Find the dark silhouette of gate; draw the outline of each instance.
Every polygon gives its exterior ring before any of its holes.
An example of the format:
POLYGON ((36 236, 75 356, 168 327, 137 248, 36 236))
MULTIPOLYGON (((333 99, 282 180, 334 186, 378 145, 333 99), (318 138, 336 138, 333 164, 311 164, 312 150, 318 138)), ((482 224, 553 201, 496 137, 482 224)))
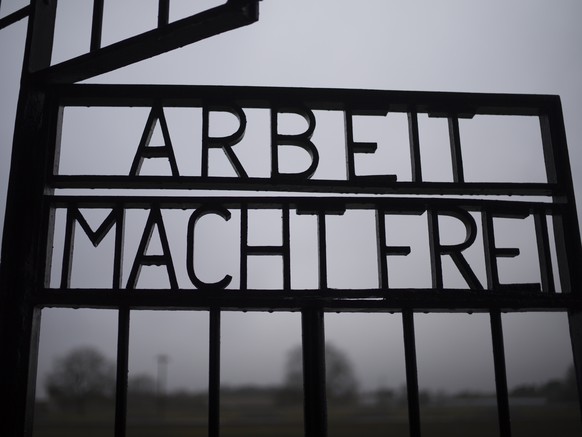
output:
MULTIPOLYGON (((230 0, 224 5, 169 24, 169 0, 159 0, 158 28, 108 47, 101 47, 103 0, 95 0, 89 53, 51 67, 50 62, 57 1, 33 0, 29 6, 0 20, 0 29, 28 16, 29 21, 25 57, 15 131, 2 252, 0 303, 0 374, 3 398, 10 400, 1 413, 0 428, 5 437, 31 434, 40 314, 44 307, 99 308, 116 309, 119 313, 115 436, 125 436, 130 309, 204 309, 210 312, 209 436, 219 436, 220 318, 222 310, 301 311, 302 322, 305 436, 326 436, 326 410, 323 315, 326 311, 401 312, 403 317, 410 436, 420 436, 420 418, 414 330, 415 311, 482 312, 490 315, 500 436, 511 435, 501 315, 505 311, 565 311, 568 315, 579 393, 582 393, 582 253, 560 101, 556 96, 509 95, 246 87, 92 85, 73 83, 258 20, 258 0, 230 0), (169 293, 167 289, 134 289, 142 265, 165 265, 173 292, 179 290, 169 249, 161 255, 147 255, 143 240, 126 284, 121 276, 124 211, 148 208, 150 229, 162 223, 161 211, 167 209, 192 209, 187 239, 191 244, 197 219, 211 213, 228 220, 232 209, 240 211, 241 247, 240 286, 231 289, 229 274, 212 283, 201 280, 192 266, 188 273, 196 292, 169 293), (60 175, 57 168, 63 107, 147 107, 151 114, 128 175, 60 175), (530 115, 540 119, 547 183, 469 182, 465 180, 458 119, 478 115, 530 115), (326 217, 354 209, 375 211, 379 261, 377 289, 334 290, 327 283, 326 217), (354 155, 374 152, 374 144, 354 141, 352 119, 356 115, 385 114, 389 111, 408 115, 412 181, 398 181, 395 176, 359 176, 354 169, 354 155), (165 129, 164 109, 173 107, 202 108, 203 124, 208 128, 208 113, 214 111, 230 112, 239 120, 239 128, 231 137, 216 138, 204 131, 201 175, 180 176, 171 145, 150 148, 147 141, 156 121, 165 129), (386 259, 392 256, 407 256, 410 247, 386 245, 386 214, 428 214, 432 283, 431 288, 390 288, 386 259), (534 218, 541 279, 540 284, 500 284, 496 259, 517 255, 514 249, 496 247, 493 217, 534 218), (73 289, 69 280, 74 227, 78 223, 96 246, 109 231, 116 235, 111 289, 73 289), (344 112, 348 175, 342 180, 316 180, 311 178, 318 164, 318 151, 311 141, 317 109, 344 112), (292 290, 289 245, 289 212, 317 216, 319 281, 317 290, 292 290), (448 121, 454 181, 450 182, 425 182, 420 157, 418 114, 444 117, 448 121), (233 148, 245 135, 245 108, 269 109, 271 116, 271 176, 250 177, 233 148), (254 246, 248 243, 248 211, 271 208, 282 212, 282 243, 278 246, 254 246), (283 266, 283 286, 277 290, 260 290, 247 287, 247 261, 250 256, 279 256, 283 266), (51 251, 56 210, 66 211, 65 249, 58 288, 50 286, 51 251), (462 253, 476 239, 476 224, 470 212, 480 215, 488 281, 481 285, 462 253), (299 147, 311 157, 308 169, 294 174, 279 171, 279 146, 299 147), (448 245, 441 243, 438 217, 451 216, 462 223, 468 236, 462 244, 448 245), (208 176, 209 149, 223 149, 237 175, 232 177, 208 176), (470 288, 466 290, 444 288, 441 258, 449 255, 470 288), (296 135, 280 134, 277 116, 286 113, 298 114, 308 122, 306 131, 296 135), (170 176, 141 176, 141 161, 155 157, 169 160, 170 176), (259 191, 260 195, 246 198, 233 195, 191 197, 189 189, 259 191), (110 208, 111 213, 96 230, 90 228, 79 209, 110 208), (130 194, 137 190, 170 189, 186 193, 180 196, 155 196, 130 194), (71 194, 86 189, 123 189, 122 196, 71 194), (550 245, 556 246, 557 263, 551 262, 550 245), (558 270, 560 293, 555 290, 554 269, 558 270)), ((188 265, 193 265, 193 253, 188 254, 188 265)))

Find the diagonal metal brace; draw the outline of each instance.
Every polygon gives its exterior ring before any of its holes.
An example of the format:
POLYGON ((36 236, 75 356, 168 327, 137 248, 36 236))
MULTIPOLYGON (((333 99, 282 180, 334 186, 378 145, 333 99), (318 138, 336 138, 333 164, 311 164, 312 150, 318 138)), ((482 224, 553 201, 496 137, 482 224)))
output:
POLYGON ((32 80, 48 83, 72 83, 88 79, 190 44, 221 33, 251 24, 258 21, 259 9, 258 4, 259 0, 230 0, 225 4, 197 14, 168 24, 66 61, 32 73, 32 80))
POLYGON ((30 11, 30 5, 28 5, 0 19, 0 30, 5 28, 25 18, 29 15, 30 11))

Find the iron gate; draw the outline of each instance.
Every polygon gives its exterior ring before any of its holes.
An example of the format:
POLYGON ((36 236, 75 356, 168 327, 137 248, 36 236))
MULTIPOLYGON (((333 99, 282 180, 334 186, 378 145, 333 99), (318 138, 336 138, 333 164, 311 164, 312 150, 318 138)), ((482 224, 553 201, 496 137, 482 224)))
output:
POLYGON ((582 375, 580 296, 582 252, 560 102, 557 96, 508 95, 246 87, 79 85, 74 82, 256 20, 257 2, 229 1, 226 6, 168 25, 168 1, 160 1, 158 30, 101 49, 100 32, 103 1, 95 1, 90 53, 56 66, 48 66, 56 4, 37 1, 1 22, 3 27, 28 14, 30 23, 15 137, 2 257, 2 346, 7 358, 2 363, 3 388, 13 400, 1 423, 6 435, 26 435, 31 432, 40 312, 45 307, 107 308, 119 311, 117 363, 115 436, 125 436, 130 311, 140 309, 202 309, 210 312, 209 436, 219 436, 220 352, 220 315, 225 310, 300 311, 302 322, 305 436, 327 435, 323 316, 328 311, 401 312, 403 316, 410 436, 420 436, 419 391, 415 356, 414 313, 422 311, 482 312, 490 315, 500 435, 511 434, 501 315, 505 311, 567 311, 580 393, 582 375), (465 175, 459 121, 479 115, 539 117, 547 182, 471 182, 465 175), (143 107, 150 113, 126 174, 62 174, 58 168, 63 111, 78 107, 143 107), (328 285, 326 218, 353 210, 371 211, 375 216, 378 270, 378 288, 340 289, 328 285), (355 163, 358 154, 375 152, 375 143, 355 141, 353 118, 389 113, 405 114, 408 122, 411 180, 399 180, 395 174, 359 175, 355 163), (392 257, 409 255, 411 248, 386 244, 386 215, 426 215, 432 284, 426 288, 392 288, 387 267, 392 257), (234 210, 240 222, 240 264, 236 274, 203 281, 194 267, 195 228, 200 218, 213 214, 228 222, 234 210), (516 248, 497 247, 494 218, 523 219, 533 217, 541 283, 501 284, 497 268, 498 258, 518 256, 516 248), (97 246, 109 233, 115 236, 110 287, 77 289, 70 284, 76 225, 97 246), (289 212, 317 217, 318 286, 310 290, 292 287, 289 212), (181 175, 164 112, 170 108, 198 108, 202 113, 201 165, 196 175, 181 175), (423 176, 418 120, 419 114, 445 118, 448 123, 453 182, 429 182, 423 176), (319 163, 318 149, 311 139, 317 123, 317 111, 336 111, 342 114, 344 125, 346 176, 329 179, 313 179, 319 163), (236 146, 246 135, 248 109, 262 109, 269 113, 270 163, 267 175, 254 176, 238 156, 236 146), (175 274, 176 258, 167 244, 163 210, 186 210, 190 215, 184 234, 189 249, 185 261, 190 282, 185 287, 175 274), (276 210, 281 216, 281 245, 255 245, 248 243, 248 212, 261 209, 276 210), (279 257, 282 264, 282 287, 275 289, 257 289, 247 286, 248 259, 258 256, 279 257), (129 275, 122 274, 125 213, 134 209, 146 210, 148 217, 129 275), (477 228, 481 230, 487 281, 481 282, 462 253, 477 240, 477 228), (467 233, 464 242, 446 245, 440 237, 439 216, 458 220, 467 233), (209 132, 209 116, 216 111, 234 116, 239 124, 232 135, 216 137, 209 132), (137 287, 142 266, 163 266, 170 287, 158 288, 137 287), (290 173, 281 170, 280 148, 294 147, 307 156, 308 168, 290 173), (444 287, 442 260, 448 256, 467 284, 466 289, 444 287), (225 154, 235 176, 214 176, 210 170, 210 153, 217 150, 225 154), (294 114, 302 118, 308 128, 297 134, 281 133, 278 119, 285 114, 294 114), (141 175, 141 165, 147 159, 161 159, 169 165, 170 175, 141 175), (57 213, 63 215, 63 259, 51 259, 57 213), (96 229, 89 225, 84 215, 91 208, 111 211, 96 229), (162 254, 148 254, 146 245, 155 230, 162 243, 162 254), (161 126, 165 145, 153 148, 148 142, 156 124, 161 126), (553 261, 550 248, 555 248, 557 260, 553 261), (190 194, 204 189, 204 196, 190 194))

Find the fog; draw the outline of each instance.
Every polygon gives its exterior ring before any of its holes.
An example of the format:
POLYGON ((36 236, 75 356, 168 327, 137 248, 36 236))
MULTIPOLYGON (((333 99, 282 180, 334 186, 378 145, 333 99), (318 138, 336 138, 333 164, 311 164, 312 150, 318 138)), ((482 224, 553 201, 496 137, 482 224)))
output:
MULTIPOLYGON (((578 120, 582 111, 581 4, 575 0, 555 2, 533 0, 474 2, 452 0, 411 2, 326 0, 261 1, 259 22, 87 81, 91 83, 199 84, 545 94, 561 95, 576 194, 582 190, 582 127, 578 120)), ((485 314, 415 314, 420 388, 436 391, 495 391, 489 319, 485 314)), ((168 355, 167 390, 206 390, 208 383, 208 313, 203 311, 133 311, 131 316, 130 374, 157 375, 159 355, 168 355)), ((276 385, 283 382, 286 353, 301 342, 300 313, 229 313, 222 314, 222 385, 276 385)), ((105 173, 126 175, 148 115, 148 109, 70 108, 65 111, 60 172, 64 174, 105 173)), ((520 116, 509 122, 491 119, 460 122, 468 145, 465 164, 468 180, 546 181, 536 119, 520 116)), ((362 390, 402 387, 405 383, 401 314, 329 314, 325 316, 326 339, 349 355, 362 390)), ((503 314, 509 387, 563 377, 572 360, 566 314, 503 314)), ((113 360, 116 348, 117 312, 105 310, 43 309, 38 376, 38 396, 44 396, 43 379, 57 359, 78 345, 91 345, 113 360)), ((373 215, 350 210, 342 217, 328 217, 329 283, 333 288, 378 287, 373 215)), ((0 204, 5 204, 12 133, 26 21, 0 31, 0 188, 0 204)), ((358 163, 359 172, 395 174, 402 180, 411 179, 405 122, 395 114, 358 120, 358 141, 378 141, 376 158, 364 156, 358 163)), ((394 217, 390 244, 412 246, 411 256, 390 259, 393 286, 430 287, 426 216, 394 217)), ((199 224, 200 247, 214 246, 215 253, 204 253, 196 267, 208 282, 230 275, 237 286, 239 211, 232 210, 233 219, 199 224)), ((53 63, 81 54, 88 48, 90 1, 60 0, 53 63)), ((317 287, 316 222, 314 216, 299 216, 291 211, 293 288, 317 287)), ((105 45, 154 27, 157 1, 106 1, 104 41, 105 45), (137 18, 130 8, 138 5, 141 12, 137 18)), ((530 219, 505 224, 503 245, 520 248, 523 255, 499 265, 503 282, 540 282, 530 219)), ((321 153, 321 165, 313 178, 335 177, 346 173, 341 113, 317 113, 319 127, 313 139, 321 153)), ((200 109, 168 109, 167 116, 181 174, 197 174, 200 156, 192 152, 192 142, 200 137, 200 109)), ((426 180, 451 180, 446 119, 420 119, 426 180)), ((78 287, 106 286, 110 274, 111 235, 96 249, 78 233, 79 248, 71 280, 78 287)), ((248 112, 249 132, 236 150, 250 175, 269 176, 268 113, 257 110, 248 112)), ((280 259, 262 259, 250 266, 249 285, 258 288, 281 288, 280 259)), ((163 212, 174 257, 182 261, 186 250, 184 238, 188 212, 163 212)), ((253 244, 282 244, 276 215, 256 218, 249 232, 253 244)), ((127 234, 124 284, 148 214, 135 210, 127 234)), ((65 213, 57 214, 52 286, 58 287, 65 213)), ((221 2, 171 1, 171 21, 221 2)), ((162 269, 143 269, 137 288, 167 286, 167 273, 162 269)), ((478 243, 466 254, 478 278, 484 282, 483 249, 478 243)), ((220 155, 211 155, 213 175, 232 175, 232 166, 220 155)), ((450 287, 467 287, 453 265, 448 267, 446 280, 450 287)), ((215 136, 233 133, 232 120, 217 118, 215 136)), ((184 262, 176 261, 177 282, 191 289, 184 262)), ((286 157, 289 172, 304 168, 303 155, 286 157)), ((6 0, 0 6, 0 18, 18 7, 6 0)), ((462 234, 452 224, 445 237, 457 242, 462 234)), ((302 120, 290 120, 282 129, 302 129, 302 120)), ((167 166, 143 168, 143 172, 168 172, 167 166)), ((103 215, 87 216, 98 224, 104 219, 103 215)), ((149 250, 160 250, 155 237, 149 250)), ((152 141, 163 140, 158 129, 152 141)))

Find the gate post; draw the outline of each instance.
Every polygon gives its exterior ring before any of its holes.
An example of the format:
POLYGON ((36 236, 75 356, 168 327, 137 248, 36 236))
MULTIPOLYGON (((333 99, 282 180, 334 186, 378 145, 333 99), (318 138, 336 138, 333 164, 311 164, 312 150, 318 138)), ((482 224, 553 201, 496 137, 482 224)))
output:
POLYGON ((2 248, 0 272, 0 345, 2 345, 0 365, 0 384, 5 402, 0 414, 0 435, 8 437, 18 437, 32 434, 32 418, 36 373, 36 360, 41 310, 33 305, 33 295, 44 286, 48 243, 50 214, 43 199, 46 179, 52 167, 51 158, 52 154, 50 125, 56 126, 56 111, 48 112, 46 89, 30 80, 31 73, 50 65, 56 10, 56 1, 50 2, 32 0, 30 10, 19 99, 18 103, 13 144, 2 248))

